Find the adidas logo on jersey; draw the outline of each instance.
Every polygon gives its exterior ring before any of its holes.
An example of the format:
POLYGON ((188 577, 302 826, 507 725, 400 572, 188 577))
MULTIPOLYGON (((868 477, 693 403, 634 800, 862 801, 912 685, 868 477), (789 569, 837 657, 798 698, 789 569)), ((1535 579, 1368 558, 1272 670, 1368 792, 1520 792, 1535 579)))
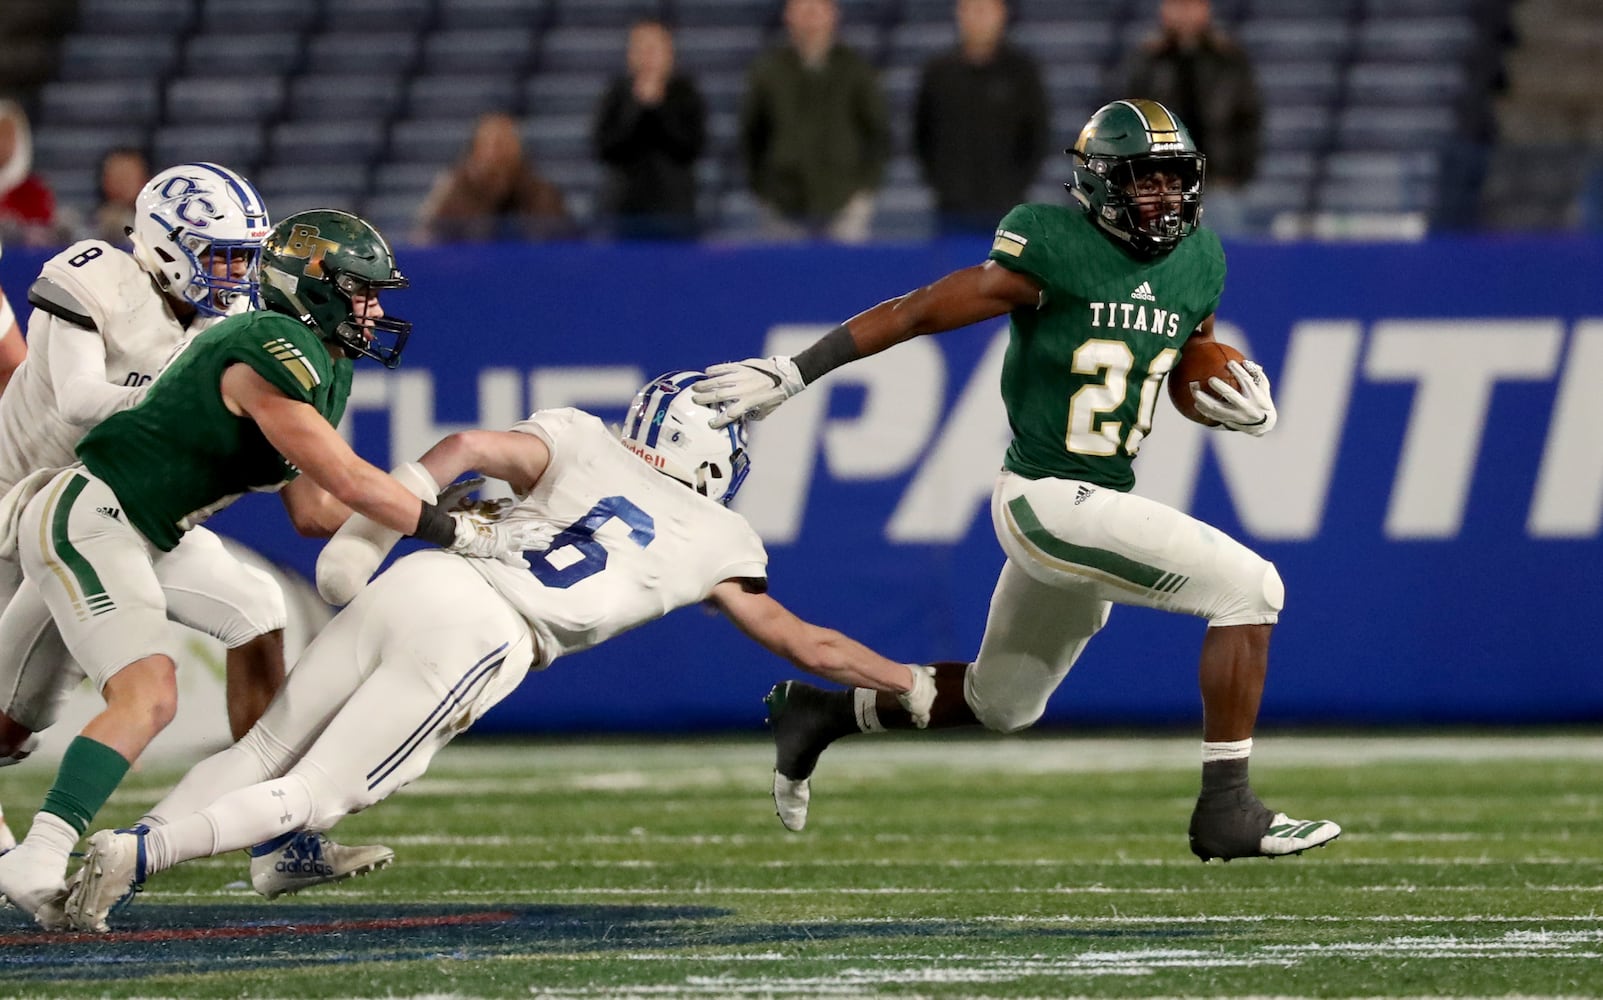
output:
POLYGON ((1155 302, 1155 296, 1150 286, 1150 283, 1144 281, 1135 289, 1131 293, 1130 297, 1133 299, 1150 302, 1155 302))
POLYGON ((1094 491, 1091 487, 1084 485, 1079 485, 1076 491, 1076 495, 1072 505, 1078 506, 1093 495, 1094 491))
POLYGON ((109 506, 101 506, 96 508, 96 513, 113 520, 118 520, 120 513, 120 508, 109 506))

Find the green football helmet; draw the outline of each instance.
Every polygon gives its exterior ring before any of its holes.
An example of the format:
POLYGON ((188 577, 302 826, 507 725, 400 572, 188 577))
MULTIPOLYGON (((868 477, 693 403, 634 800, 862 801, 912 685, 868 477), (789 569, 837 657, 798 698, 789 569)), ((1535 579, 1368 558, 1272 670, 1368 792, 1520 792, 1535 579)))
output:
POLYGON ((412 323, 392 316, 373 317, 356 315, 353 295, 408 287, 409 281, 396 267, 392 250, 378 230, 355 215, 331 209, 316 209, 295 214, 277 223, 263 246, 261 268, 261 297, 266 308, 296 317, 351 357, 363 356, 376 359, 390 369, 398 366, 412 323))
POLYGON ((1107 235, 1140 256, 1153 257, 1170 252, 1196 228, 1201 215, 1205 161, 1181 120, 1162 104, 1148 99, 1114 101, 1097 110, 1084 126, 1073 148, 1065 151, 1073 160, 1072 181, 1065 185, 1107 235), (1153 174, 1163 173, 1168 184, 1161 189, 1154 182, 1153 174))

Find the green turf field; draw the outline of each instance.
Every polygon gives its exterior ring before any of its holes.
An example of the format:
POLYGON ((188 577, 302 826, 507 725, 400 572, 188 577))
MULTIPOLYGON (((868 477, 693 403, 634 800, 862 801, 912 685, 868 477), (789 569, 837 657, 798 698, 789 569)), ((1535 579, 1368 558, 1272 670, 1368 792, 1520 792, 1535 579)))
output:
MULTIPOLYGON (((771 814, 767 742, 741 740, 457 744, 414 787, 338 828, 344 841, 379 839, 397 848, 398 864, 383 873, 268 903, 243 888, 240 857, 197 862, 157 877, 105 937, 36 934, 15 911, 0 912, 0 995, 185 997, 462 996, 551 997, 1600 996, 1603 986, 1603 735, 1573 733, 1435 738, 1260 736, 1254 782, 1268 804, 1302 818, 1336 818, 1348 832, 1330 847, 1297 858, 1201 865, 1188 854, 1184 833, 1197 778, 1194 739, 864 738, 835 747, 820 766, 808 830, 789 835, 771 814)), ((39 801, 49 768, 25 766, 0 772, 0 794, 14 823, 39 801)), ((159 794, 172 773, 133 774, 103 819, 128 822, 159 794)))

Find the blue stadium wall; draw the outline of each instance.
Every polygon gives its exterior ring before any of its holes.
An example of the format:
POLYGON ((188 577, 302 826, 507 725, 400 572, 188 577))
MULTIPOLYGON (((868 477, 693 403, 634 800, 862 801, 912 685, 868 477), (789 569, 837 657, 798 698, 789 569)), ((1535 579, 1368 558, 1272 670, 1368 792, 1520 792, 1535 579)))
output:
MULTIPOLYGON (((1164 402, 1138 464, 1141 490, 1232 532, 1279 565, 1289 600, 1274 641, 1264 720, 1278 724, 1575 722, 1603 719, 1603 671, 1599 671, 1603 562, 1603 241, 1452 240, 1397 246, 1233 245, 1220 329, 1274 374, 1282 426, 1262 441, 1208 432, 1179 418, 1164 402)), ((984 243, 957 241, 905 247, 777 247, 511 246, 403 251, 413 288, 385 302, 417 324, 400 371, 362 367, 344 430, 360 453, 385 466, 414 456, 445 431, 470 425, 507 426, 533 408, 576 404, 615 420, 640 381, 665 369, 796 349, 854 311, 984 257, 984 243)), ((1008 437, 995 386, 1005 326, 991 323, 908 344, 842 371, 788 405, 753 433, 754 470, 739 504, 769 542, 773 592, 807 618, 841 628, 899 659, 963 659, 977 649, 1000 556, 988 521, 988 490, 1008 437)), ((481 724, 489 732, 748 728, 760 725, 767 687, 797 673, 701 610, 690 608, 536 675, 481 724)), ((1053 700, 1046 721, 1059 724, 1191 724, 1199 717, 1195 657, 1204 627, 1197 619, 1119 608, 1053 700)), ((216 528, 309 575, 317 544, 294 537, 275 499, 253 495, 215 519, 216 528)), ((43 257, 12 249, 0 263, 0 278, 17 301, 43 257)))

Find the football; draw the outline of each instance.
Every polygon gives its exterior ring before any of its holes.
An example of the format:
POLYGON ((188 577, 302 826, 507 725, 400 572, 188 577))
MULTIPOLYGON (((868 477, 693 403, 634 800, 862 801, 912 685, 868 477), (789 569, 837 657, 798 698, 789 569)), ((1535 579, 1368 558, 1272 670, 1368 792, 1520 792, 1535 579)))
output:
POLYGON ((1203 341, 1189 345, 1183 350, 1177 363, 1168 376, 1168 390, 1171 401, 1178 411, 1192 421, 1208 426, 1216 426, 1218 422, 1202 416, 1196 409, 1191 382, 1197 382, 1199 391, 1207 391, 1210 378, 1218 377, 1231 384, 1239 385, 1227 367, 1229 361, 1245 361, 1245 356, 1236 349, 1218 341, 1203 341))

